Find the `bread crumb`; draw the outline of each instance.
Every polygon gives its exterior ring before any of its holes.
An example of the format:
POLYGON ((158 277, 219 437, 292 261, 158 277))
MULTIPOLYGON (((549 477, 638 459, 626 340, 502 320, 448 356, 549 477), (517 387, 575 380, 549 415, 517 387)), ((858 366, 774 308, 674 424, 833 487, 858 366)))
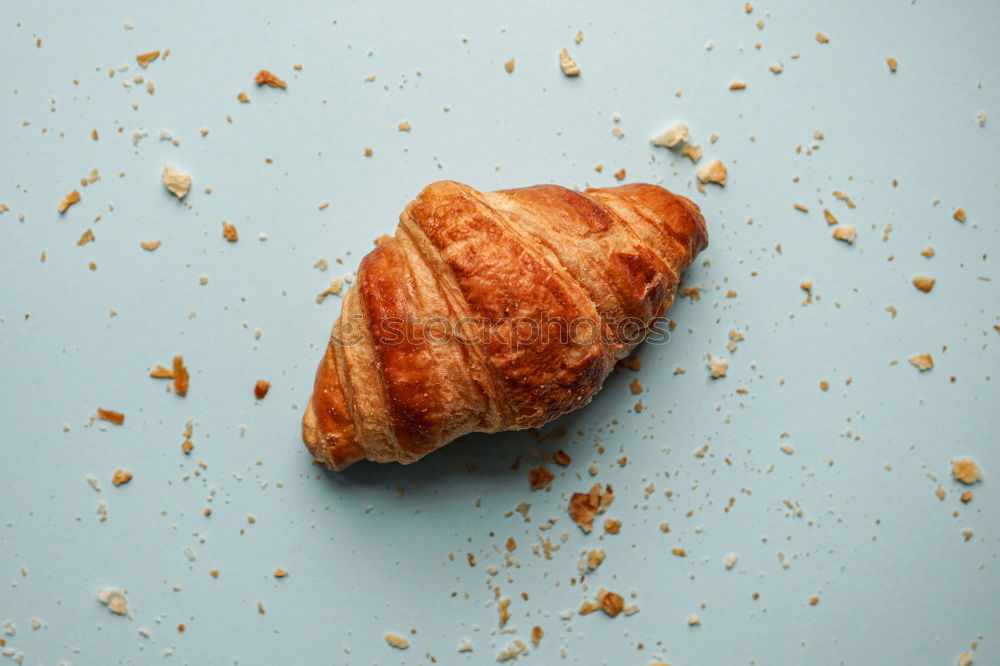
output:
POLYGON ((853 225, 846 225, 841 227, 837 227, 833 232, 833 238, 848 244, 853 244, 857 235, 856 227, 853 225))
POLYGON ((257 74, 254 79, 258 86, 263 85, 267 85, 274 88, 287 89, 287 83, 267 70, 262 69, 257 74))
POLYGON ((191 178, 189 173, 180 171, 170 164, 165 164, 162 173, 161 178, 164 185, 167 189, 179 199, 183 199, 188 194, 191 184, 191 178))
POLYGON ((683 143, 690 141, 689 130, 687 126, 683 124, 678 124, 669 128, 659 135, 651 140, 654 145, 660 146, 673 149, 683 143))
POLYGON ((967 457, 962 457, 952 461, 952 472, 955 478, 960 482, 966 485, 971 485, 981 480, 982 476, 981 470, 977 463, 971 458, 967 457))
POLYGON ((511 58, 504 63, 504 68, 507 73, 512 73, 515 68, 515 58, 511 58))
POLYGON ((935 279, 927 276, 916 276, 912 281, 914 286, 919 290, 925 293, 929 293, 935 285, 936 281, 935 279))
POLYGON ((693 163, 697 163, 702 158, 702 150, 700 146, 688 143, 682 147, 681 152, 682 155, 689 158, 693 163))
POLYGON ((672 554, 679 557, 686 557, 687 555, 686 550, 682 548, 672 548, 671 551, 672 554))
POLYGON ((554 477, 553 473, 544 466, 540 466, 529 471, 529 485, 531 490, 536 490, 544 488, 550 484, 554 477))
POLYGON ((63 197, 58 205, 58 212, 61 214, 65 213, 68 209, 70 207, 77 203, 81 200, 81 194, 76 190, 74 190, 63 197))
POLYGON ((738 560, 738 556, 734 553, 727 554, 725 561, 725 569, 732 569, 736 564, 738 560))
POLYGON ((564 467, 569 465, 572 460, 570 456, 560 449, 554 453, 552 458, 554 462, 564 467))
POLYGON ((228 242, 233 243, 238 242, 238 234, 236 226, 223 220, 221 223, 224 237, 228 242))
POLYGON ((583 41, 584 35, 583 31, 579 29, 574 38, 575 43, 579 44, 583 41))
POLYGON ((827 209, 823 210, 824 217, 828 225, 834 225, 838 224, 838 219, 827 209))
POLYGON ((279 567, 274 569, 273 576, 276 578, 284 578, 288 576, 288 572, 279 567))
POLYGON ((887 57, 886 62, 891 72, 895 73, 898 67, 898 63, 896 59, 892 57, 887 57))
POLYGON ((155 50, 149 52, 143 53, 136 56, 136 60, 139 66, 144 69, 148 67, 149 64, 157 59, 160 55, 160 50, 155 50))
POLYGON ((586 534, 592 530, 594 517, 613 502, 614 495, 610 485, 606 486, 606 489, 602 491, 601 484, 597 483, 586 493, 573 493, 569 505, 569 514, 571 518, 586 534))
POLYGON ((696 626, 701 624, 700 618, 696 615, 691 615, 688 619, 688 626, 696 626))
POLYGON ((815 37, 816 41, 822 44, 826 44, 829 43, 829 38, 825 34, 821 32, 816 32, 815 37))
POLYGON ((596 570, 606 558, 606 552, 602 549, 595 549, 588 552, 586 565, 588 570, 591 571, 596 570))
POLYGON ((930 246, 920 251, 920 254, 924 257, 928 259, 932 258, 936 252, 934 247, 930 246))
POLYGON ((119 468, 114 471, 112 479, 112 484, 117 487, 128 483, 133 477, 133 473, 125 471, 119 468))
POLYGON ((939 486, 939 487, 935 489, 934 494, 939 500, 944 501, 946 497, 946 492, 943 488, 939 486))
POLYGON ((973 655, 969 651, 965 651, 959 656, 958 663, 957 661, 958 666, 970 666, 973 662, 973 655))
POLYGON ((604 524, 605 532, 609 534, 616 535, 620 533, 621 529, 621 519, 605 519, 604 524))
POLYGON ((811 606, 817 606, 820 600, 818 596, 814 596, 809 599, 809 605, 811 606))
POLYGON ((82 246, 96 239, 91 229, 87 229, 81 236, 77 243, 78 246, 82 246))
POLYGON ((614 176, 617 180, 621 181, 622 179, 623 181, 626 176, 626 170, 623 168, 613 174, 615 175, 614 176))
POLYGON ((734 80, 729 84, 729 90, 742 90, 746 89, 747 85, 745 82, 734 80))
POLYGON ((960 497, 960 501, 964 504, 968 503, 973 499, 973 494, 971 490, 966 490, 968 491, 963 492, 960 497))
POLYGON ((707 360, 707 364, 710 370, 710 374, 713 379, 716 379, 727 376, 728 370, 728 360, 715 358, 710 353, 707 360))
POLYGON ((183 360, 183 356, 178 355, 173 358, 172 365, 172 376, 174 380, 174 392, 180 396, 185 396, 188 390, 189 384, 189 375, 183 360))
POLYGON ((544 635, 544 632, 541 627, 536 625, 531 630, 531 638, 532 644, 537 647, 540 643, 544 635))
POLYGON ((921 371, 928 371, 934 367, 933 361, 931 355, 925 353, 911 356, 907 359, 910 363, 921 371))
POLYGON ((391 646, 398 649, 407 649, 409 646, 407 639, 397 634, 391 633, 385 633, 385 641, 391 646))
POLYGON ((967 216, 966 211, 962 208, 958 208, 953 212, 953 217, 956 221, 963 222, 963 223, 967 220, 967 216))
POLYGON ((99 408, 98 407, 97 412, 98 419, 110 422, 119 425, 123 425, 125 418, 124 414, 116 411, 99 408))
POLYGON ((111 588, 109 589, 100 590, 97 595, 98 600, 107 607, 110 612, 117 615, 127 615, 127 599, 123 590, 111 588))
POLYGON ((265 380, 258 380, 255 384, 254 389, 254 393, 255 397, 259 400, 264 398, 267 394, 269 390, 270 386, 270 382, 265 380))
POLYGON ((712 183, 724 187, 727 181, 727 169, 720 159, 708 164, 704 165, 697 170, 696 175, 699 181, 703 183, 712 183))
POLYGON ((600 600, 600 607, 608 616, 613 618, 618 616, 624 609, 624 599, 618 594, 609 591, 604 594, 600 600))
POLYGON ((237 94, 237 98, 240 103, 245 104, 250 102, 249 96, 244 92, 240 92, 237 94))
POLYGON ((567 49, 563 48, 560 52, 560 66, 565 76, 570 77, 575 77, 580 75, 581 71, 578 65, 571 57, 567 49))
POLYGON ((779 447, 781 451, 788 455, 794 454, 794 448, 790 445, 786 443, 779 447))

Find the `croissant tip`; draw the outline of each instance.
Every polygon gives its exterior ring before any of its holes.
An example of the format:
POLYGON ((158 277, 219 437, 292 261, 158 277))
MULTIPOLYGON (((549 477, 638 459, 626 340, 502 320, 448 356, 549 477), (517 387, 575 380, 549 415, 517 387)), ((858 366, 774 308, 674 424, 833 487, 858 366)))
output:
POLYGON ((364 453, 354 440, 349 441, 342 439, 338 440, 334 437, 322 437, 313 403, 311 399, 303 415, 302 426, 303 442, 315 459, 333 471, 342 471, 354 463, 364 458, 364 453))

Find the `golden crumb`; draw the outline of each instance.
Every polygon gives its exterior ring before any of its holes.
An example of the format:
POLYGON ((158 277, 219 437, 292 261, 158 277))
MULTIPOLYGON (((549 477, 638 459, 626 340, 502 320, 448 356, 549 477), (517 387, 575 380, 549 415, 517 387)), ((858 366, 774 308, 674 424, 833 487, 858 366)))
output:
POLYGON ((189 173, 177 170, 172 164, 165 164, 161 175, 161 179, 165 188, 179 199, 183 199, 189 192, 191 185, 191 178, 189 173))
POLYGON ((846 225, 841 227, 837 227, 833 232, 833 238, 848 244, 853 244, 856 239, 857 233, 855 225, 846 225))
POLYGON ((367 157, 371 157, 373 154, 373 150, 370 148, 366 147, 363 152, 364 156, 367 157))
POLYGON ((671 530, 669 523, 664 522, 659 525, 659 529, 663 532, 668 534, 671 530))
POLYGON ((619 595, 613 592, 606 592, 600 600, 600 607, 608 616, 613 618, 618 616, 624 609, 624 599, 619 595))
POLYGON ((818 596, 814 596, 809 599, 809 604, 810 606, 814 606, 818 604, 820 600, 818 596))
POLYGON ((699 617, 695 615, 691 615, 688 619, 688 626, 697 626, 701 624, 701 621, 699 617))
POLYGON ((288 576, 287 571, 281 568, 275 568, 273 575, 276 578, 284 578, 288 576))
POLYGON ((530 634, 533 645, 538 646, 540 643, 544 634, 544 632, 541 627, 536 625, 532 629, 530 634))
POLYGON ((188 454, 192 451, 194 447, 193 443, 189 440, 185 440, 182 444, 182 449, 183 453, 188 454))
POLYGON ((183 361, 183 356, 178 355, 173 358, 172 365, 172 374, 174 381, 174 390, 177 395, 181 396, 185 396, 188 390, 189 384, 189 374, 183 361))
POLYGON ((587 566, 588 570, 596 570, 606 558, 606 552, 602 549, 595 549, 588 552, 587 557, 587 566))
POLYGON ((686 557, 687 555, 686 550, 682 548, 672 548, 671 553, 676 556, 681 557, 686 557))
POLYGON ((629 387, 632 394, 635 395, 641 394, 643 392, 643 388, 641 384, 637 378, 633 378, 630 383, 629 387))
POLYGON ((971 666, 973 663, 973 655, 968 651, 964 651, 959 657, 957 664, 959 666, 971 666))
POLYGON ((819 388, 820 386, 821 390, 826 391, 829 389, 829 382, 825 381, 820 381, 819 384, 819 388))
POLYGON ((930 246, 920 251, 920 255, 928 259, 932 258, 936 252, 934 247, 930 246))
POLYGON ((92 129, 91 133, 91 137, 94 141, 99 140, 99 134, 97 129, 92 129))
POLYGON ((711 183, 725 187, 727 180, 727 169, 720 159, 709 164, 703 165, 696 173, 698 180, 702 183, 711 183))
POLYGON ((63 197, 58 205, 58 211, 61 215, 66 212, 68 208, 77 203, 81 200, 81 194, 76 190, 74 190, 63 197))
POLYGON ((799 212, 808 213, 808 207, 798 203, 793 203, 793 208, 799 212))
POLYGON ((826 44, 829 43, 829 38, 825 34, 821 32, 816 32, 815 37, 816 41, 822 44, 826 44))
POLYGON ((151 371, 149 376, 153 378, 162 379, 172 379, 174 375, 173 376, 173 371, 158 364, 155 369, 151 371))
POLYGON ((513 552, 517 547, 517 543, 515 537, 509 537, 505 543, 505 549, 509 552, 513 552))
POLYGON ((578 611, 579 615, 586 615, 591 613, 601 608, 600 604, 594 602, 589 600, 585 600, 578 611))
POLYGON ((404 120, 398 123, 397 130, 407 132, 411 131, 412 127, 409 122, 404 120))
POLYGON ((946 492, 943 488, 939 486, 939 487, 935 489, 934 494, 939 500, 944 501, 946 497, 946 492))
POLYGON ((254 388, 254 393, 255 397, 259 400, 264 398, 267 394, 269 390, 270 386, 270 382, 264 379, 256 381, 254 388))
POLYGON ((605 519, 604 524, 605 532, 609 534, 616 535, 620 533, 621 529, 621 520, 617 519, 605 519))
POLYGON ((249 96, 244 92, 240 92, 237 94, 237 98, 240 103, 245 104, 250 102, 249 96))
POLYGON ((567 49, 563 48, 560 52, 560 66, 565 76, 570 77, 575 77, 580 75, 581 71, 578 65, 571 57, 567 49))
POLYGON ((553 461, 554 462, 562 466, 568 466, 571 462, 572 458, 561 449, 555 452, 552 457, 553 461))
POLYGON ((828 225, 836 225, 838 222, 837 218, 827 209, 823 210, 824 217, 828 225))
POLYGON ((531 490, 536 490, 544 488, 550 484, 554 477, 553 473, 544 466, 540 466, 529 471, 529 484, 531 490))
POLYGON ((228 242, 233 243, 238 242, 238 234, 236 226, 223 220, 222 222, 223 236, 228 242))
POLYGON ((921 371, 927 371, 933 368, 934 364, 931 355, 926 353, 922 354, 918 354, 908 357, 909 364, 910 363, 921 371))
POLYGON ((125 471, 119 468, 114 471, 112 479, 112 484, 115 486, 120 486, 128 483, 133 477, 133 473, 125 471))
POLYGON ((504 63, 504 68, 507 73, 512 73, 515 68, 515 58, 511 58, 504 63))
POLYGON ((623 168, 613 174, 615 175, 614 176, 617 180, 621 181, 622 179, 623 181, 626 176, 626 170, 623 168))
POLYGON ((697 163, 702 158, 702 150, 700 146, 688 143, 682 147, 681 152, 682 155, 689 158, 693 163, 697 163))
POLYGON ((391 633, 385 633, 385 641, 391 646, 398 649, 407 649, 409 646, 407 639, 397 634, 391 633))
POLYGON ((569 514, 571 518, 586 534, 592 530, 594 517, 614 500, 614 494, 609 484, 603 492, 600 484, 596 484, 586 493, 573 493, 569 505, 569 514))
POLYGON ((267 70, 262 69, 257 74, 254 79, 258 86, 263 85, 267 85, 271 87, 286 89, 287 85, 285 81, 279 78, 267 70))
POLYGON ((912 281, 913 285, 919 290, 925 293, 931 292, 936 283, 936 279, 926 276, 915 276, 912 281))
POLYGON ((967 485, 971 485, 981 480, 982 476, 981 470, 977 463, 972 459, 968 457, 962 457, 952 461, 952 472, 955 478, 962 483, 967 485))
POLYGON ((745 82, 734 80, 729 84, 729 90, 742 90, 746 89, 747 85, 745 82))
POLYGON ((728 360, 715 358, 709 353, 707 363, 712 378, 716 379, 727 376, 728 370, 728 360))
POLYGON ((574 38, 575 43, 579 44, 583 41, 584 35, 583 31, 579 29, 574 38))
POLYGON ((653 145, 661 146, 672 149, 685 142, 690 141, 689 128, 683 124, 677 124, 667 129, 663 133, 652 139, 653 145))
POLYGON ((503 628, 510 619, 509 607, 511 602, 510 598, 506 598, 499 600, 498 606, 500 618, 499 619, 499 627, 503 628))
POLYGON ((971 490, 966 490, 968 491, 963 492, 960 497, 960 501, 964 504, 968 503, 973 499, 973 494, 971 490))
POLYGON ((898 67, 898 63, 896 59, 892 57, 887 57, 886 62, 891 72, 895 73, 898 67))
POLYGON ((963 208, 959 208, 954 211, 953 216, 955 220, 963 223, 967 220, 967 216, 966 212, 963 208))
POLYGON ((116 411, 99 408, 97 410, 98 419, 110 422, 117 425, 123 425, 125 418, 124 414, 116 411))
POLYGON ((140 67, 147 68, 149 64, 157 59, 160 55, 160 50, 155 50, 149 52, 143 53, 136 56, 136 60, 140 67))

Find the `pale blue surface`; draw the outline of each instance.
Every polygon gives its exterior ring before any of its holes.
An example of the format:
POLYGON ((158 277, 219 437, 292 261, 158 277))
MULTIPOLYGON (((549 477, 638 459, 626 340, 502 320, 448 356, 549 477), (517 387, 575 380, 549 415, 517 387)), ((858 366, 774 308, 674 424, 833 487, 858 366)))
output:
POLYGON ((0 12, 0 203, 0 327, 0 619, 17 625, 6 644, 30 663, 312 664, 491 663, 506 644, 540 624, 547 635, 521 662, 585 664, 877 664, 949 665, 976 640, 975 665, 1000 664, 998 333, 998 80, 1000 4, 993 2, 776 2, 745 12, 742 3, 507 3, 495 9, 441 2, 432 7, 262 3, 3 3, 0 12), (360 465, 340 476, 318 472, 299 442, 299 421, 339 298, 314 302, 330 278, 354 270, 375 236, 392 230, 401 208, 429 181, 453 177, 483 190, 539 183, 610 185, 623 166, 630 181, 659 182, 702 204, 712 244, 686 278, 705 289, 699 302, 679 301, 671 313, 680 324, 670 345, 641 349, 644 413, 633 413, 628 374, 614 376, 589 407, 560 421, 573 436, 540 444, 527 433, 471 437, 412 467, 360 465), (648 139, 679 120, 688 123, 707 160, 724 159, 730 183, 703 196, 692 188, 693 167, 648 139), (568 497, 596 481, 613 484, 618 498, 606 515, 623 519, 619 536, 584 535, 565 515, 568 497), (637 593, 638 615, 559 618, 601 588, 637 593), (182 352, 193 374, 187 398, 167 394, 147 369, 182 352), (560 446, 574 458, 547 492, 528 492, 527 470, 560 446), (948 461, 972 455, 988 475, 963 506, 948 461), (183 206, 158 181, 165 161, 192 172, 195 187, 183 206), (134 620, 112 616, 94 599, 98 589, 126 588, 134 620), (572 583, 580 553, 598 546, 609 554, 584 588, 572 583), (103 176, 64 217, 55 206, 95 166, 103 176), (859 229, 852 248, 831 239, 822 208, 859 229), (499 635, 492 584, 512 599, 511 635, 499 635), (251 78, 262 66, 289 80, 289 90, 256 89, 251 78), (86 424, 97 405, 126 412, 125 427, 86 424), (584 72, 577 80, 562 77, 555 54, 568 46, 584 72), (706 353, 730 358, 729 376, 712 382, 705 367, 706 353), (934 354, 935 370, 920 375, 905 359, 918 351, 934 354), (171 54, 139 71, 134 55, 166 46, 171 54), (408 633, 412 647, 402 653, 384 644, 385 631, 408 633), (544 536, 556 543, 569 536, 550 561, 531 552, 544 536), (120 83, 140 72, 157 85, 155 95, 120 83), (184 422, 195 421, 193 455, 180 453, 184 422), (255 402, 251 386, 261 376, 274 383, 266 400, 255 402), (909 284, 916 273, 938 278, 926 296, 909 284), (239 244, 221 239, 222 218, 239 226, 239 244), (110 486, 117 466, 136 474, 127 487, 110 486), (731 327, 747 336, 734 354, 724 349, 731 327), (803 308, 803 279, 813 279, 817 301, 803 308), (532 503, 529 524, 511 512, 521 500, 532 503), (510 535, 519 543, 507 569, 502 545, 510 535), (853 211, 831 195, 837 188, 858 203, 853 211), (81 248, 74 243, 88 227, 98 240, 81 248), (164 240, 152 255, 137 246, 148 238, 164 240), (950 219, 958 205, 969 211, 965 225, 950 219), (84 479, 92 472, 104 485, 99 494, 84 479), (722 566, 729 552, 740 554, 734 570, 722 566), (169 128, 180 147, 156 137, 169 128), (611 136, 616 112, 625 137, 611 136), (131 133, 150 132, 134 149, 131 133), (455 652, 466 637, 475 651, 455 652))

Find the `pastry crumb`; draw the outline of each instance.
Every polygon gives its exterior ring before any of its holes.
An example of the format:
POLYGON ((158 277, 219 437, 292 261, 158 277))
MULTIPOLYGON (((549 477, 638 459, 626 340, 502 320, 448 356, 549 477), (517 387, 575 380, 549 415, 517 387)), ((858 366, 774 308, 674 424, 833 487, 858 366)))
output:
POLYGON ((515 58, 511 58, 504 63, 504 68, 507 73, 512 73, 515 68, 515 58))
POLYGON ((962 457, 952 461, 952 472, 956 480, 966 485, 971 485, 981 480, 982 474, 980 467, 972 458, 966 457, 962 457))
POLYGON ((586 534, 592 530, 594 517, 612 503, 614 499, 614 494, 610 485, 602 490, 601 484, 597 483, 586 493, 573 493, 569 505, 569 514, 571 518, 586 534))
POLYGON ((58 212, 63 215, 69 208, 77 203, 81 200, 81 195, 77 190, 73 190, 62 198, 58 205, 58 212))
POLYGON ((221 223, 222 224, 223 236, 228 242, 233 243, 238 242, 238 234, 236 226, 223 220, 221 223))
POLYGON ((249 96, 244 92, 240 92, 237 94, 237 98, 240 103, 245 104, 250 102, 249 96))
POLYGON ((172 376, 174 380, 174 392, 180 396, 185 396, 188 390, 189 384, 189 374, 183 360, 183 356, 178 355, 173 358, 172 365, 172 376))
POLYGON ((651 140, 654 145, 665 147, 671 149, 675 148, 683 143, 690 141, 689 130, 687 126, 683 124, 678 124, 669 128, 662 133, 651 140))
POLYGON ((98 419, 110 422, 117 425, 123 425, 125 420, 124 414, 113 410, 108 410, 101 408, 97 408, 97 415, 98 419))
POLYGON ((178 199, 182 199, 188 194, 191 184, 191 178, 189 173, 180 171, 170 164, 165 164, 162 172, 161 179, 166 189, 176 196, 178 199))
POLYGON ((935 285, 936 281, 935 279, 927 276, 918 276, 913 278, 912 282, 916 289, 922 292, 927 293, 931 292, 935 285))
POLYGON ((930 354, 925 353, 923 354, 917 354, 909 357, 908 359, 909 363, 916 367, 922 372, 930 370, 934 367, 934 363, 930 354))
POLYGON ((701 183, 710 183, 725 187, 727 180, 727 169, 720 159, 708 164, 704 165, 697 170, 696 176, 701 183))
POLYGON ((549 485, 554 478, 554 474, 544 466, 540 466, 529 471, 529 484, 531 490, 539 490, 549 485))
POLYGON ((746 89, 747 85, 744 81, 733 80, 729 85, 729 90, 742 90, 746 89))
POLYGON ((394 633, 385 633, 385 641, 391 646, 398 649, 406 649, 410 646, 408 640, 402 636, 394 633))
POLYGON ((816 32, 815 37, 816 41, 822 44, 826 44, 829 43, 829 38, 825 34, 821 32, 816 32))
POLYGON ((163 242, 159 240, 152 241, 140 241, 140 247, 145 250, 151 252, 156 250, 163 242))
POLYGON ((891 72, 896 73, 898 66, 898 62, 894 57, 889 57, 885 60, 891 72))
POLYGON ((285 81, 279 78, 267 70, 262 69, 257 74, 254 79, 258 86, 265 85, 276 88, 286 89, 287 85, 285 81))
POLYGON ((712 378, 716 379, 727 376, 729 360, 716 358, 710 354, 708 355, 707 364, 712 378))
POLYGON ((122 590, 114 588, 99 590, 97 596, 98 600, 107 607, 110 612, 117 615, 127 615, 127 599, 125 594, 122 590))
POLYGON ((833 232, 833 238, 848 244, 853 244, 856 239, 857 233, 855 225, 846 225, 841 227, 837 227, 833 232))
POLYGON ((264 379, 256 381, 254 388, 254 393, 255 397, 259 400, 263 399, 267 394, 269 390, 270 386, 270 382, 264 379))
POLYGON ((114 471, 112 478, 112 484, 117 487, 128 483, 133 478, 133 474, 119 468, 114 471))
POLYGON ((160 50, 154 50, 149 52, 143 53, 136 56, 136 60, 139 66, 144 69, 148 67, 149 64, 157 59, 160 55, 160 50))
POLYGON ((623 181, 626 176, 626 170, 623 168, 613 174, 616 180, 623 181))
POLYGON ((566 48, 560 50, 560 66, 565 76, 570 77, 580 76, 581 70, 577 63, 572 58, 566 48))

